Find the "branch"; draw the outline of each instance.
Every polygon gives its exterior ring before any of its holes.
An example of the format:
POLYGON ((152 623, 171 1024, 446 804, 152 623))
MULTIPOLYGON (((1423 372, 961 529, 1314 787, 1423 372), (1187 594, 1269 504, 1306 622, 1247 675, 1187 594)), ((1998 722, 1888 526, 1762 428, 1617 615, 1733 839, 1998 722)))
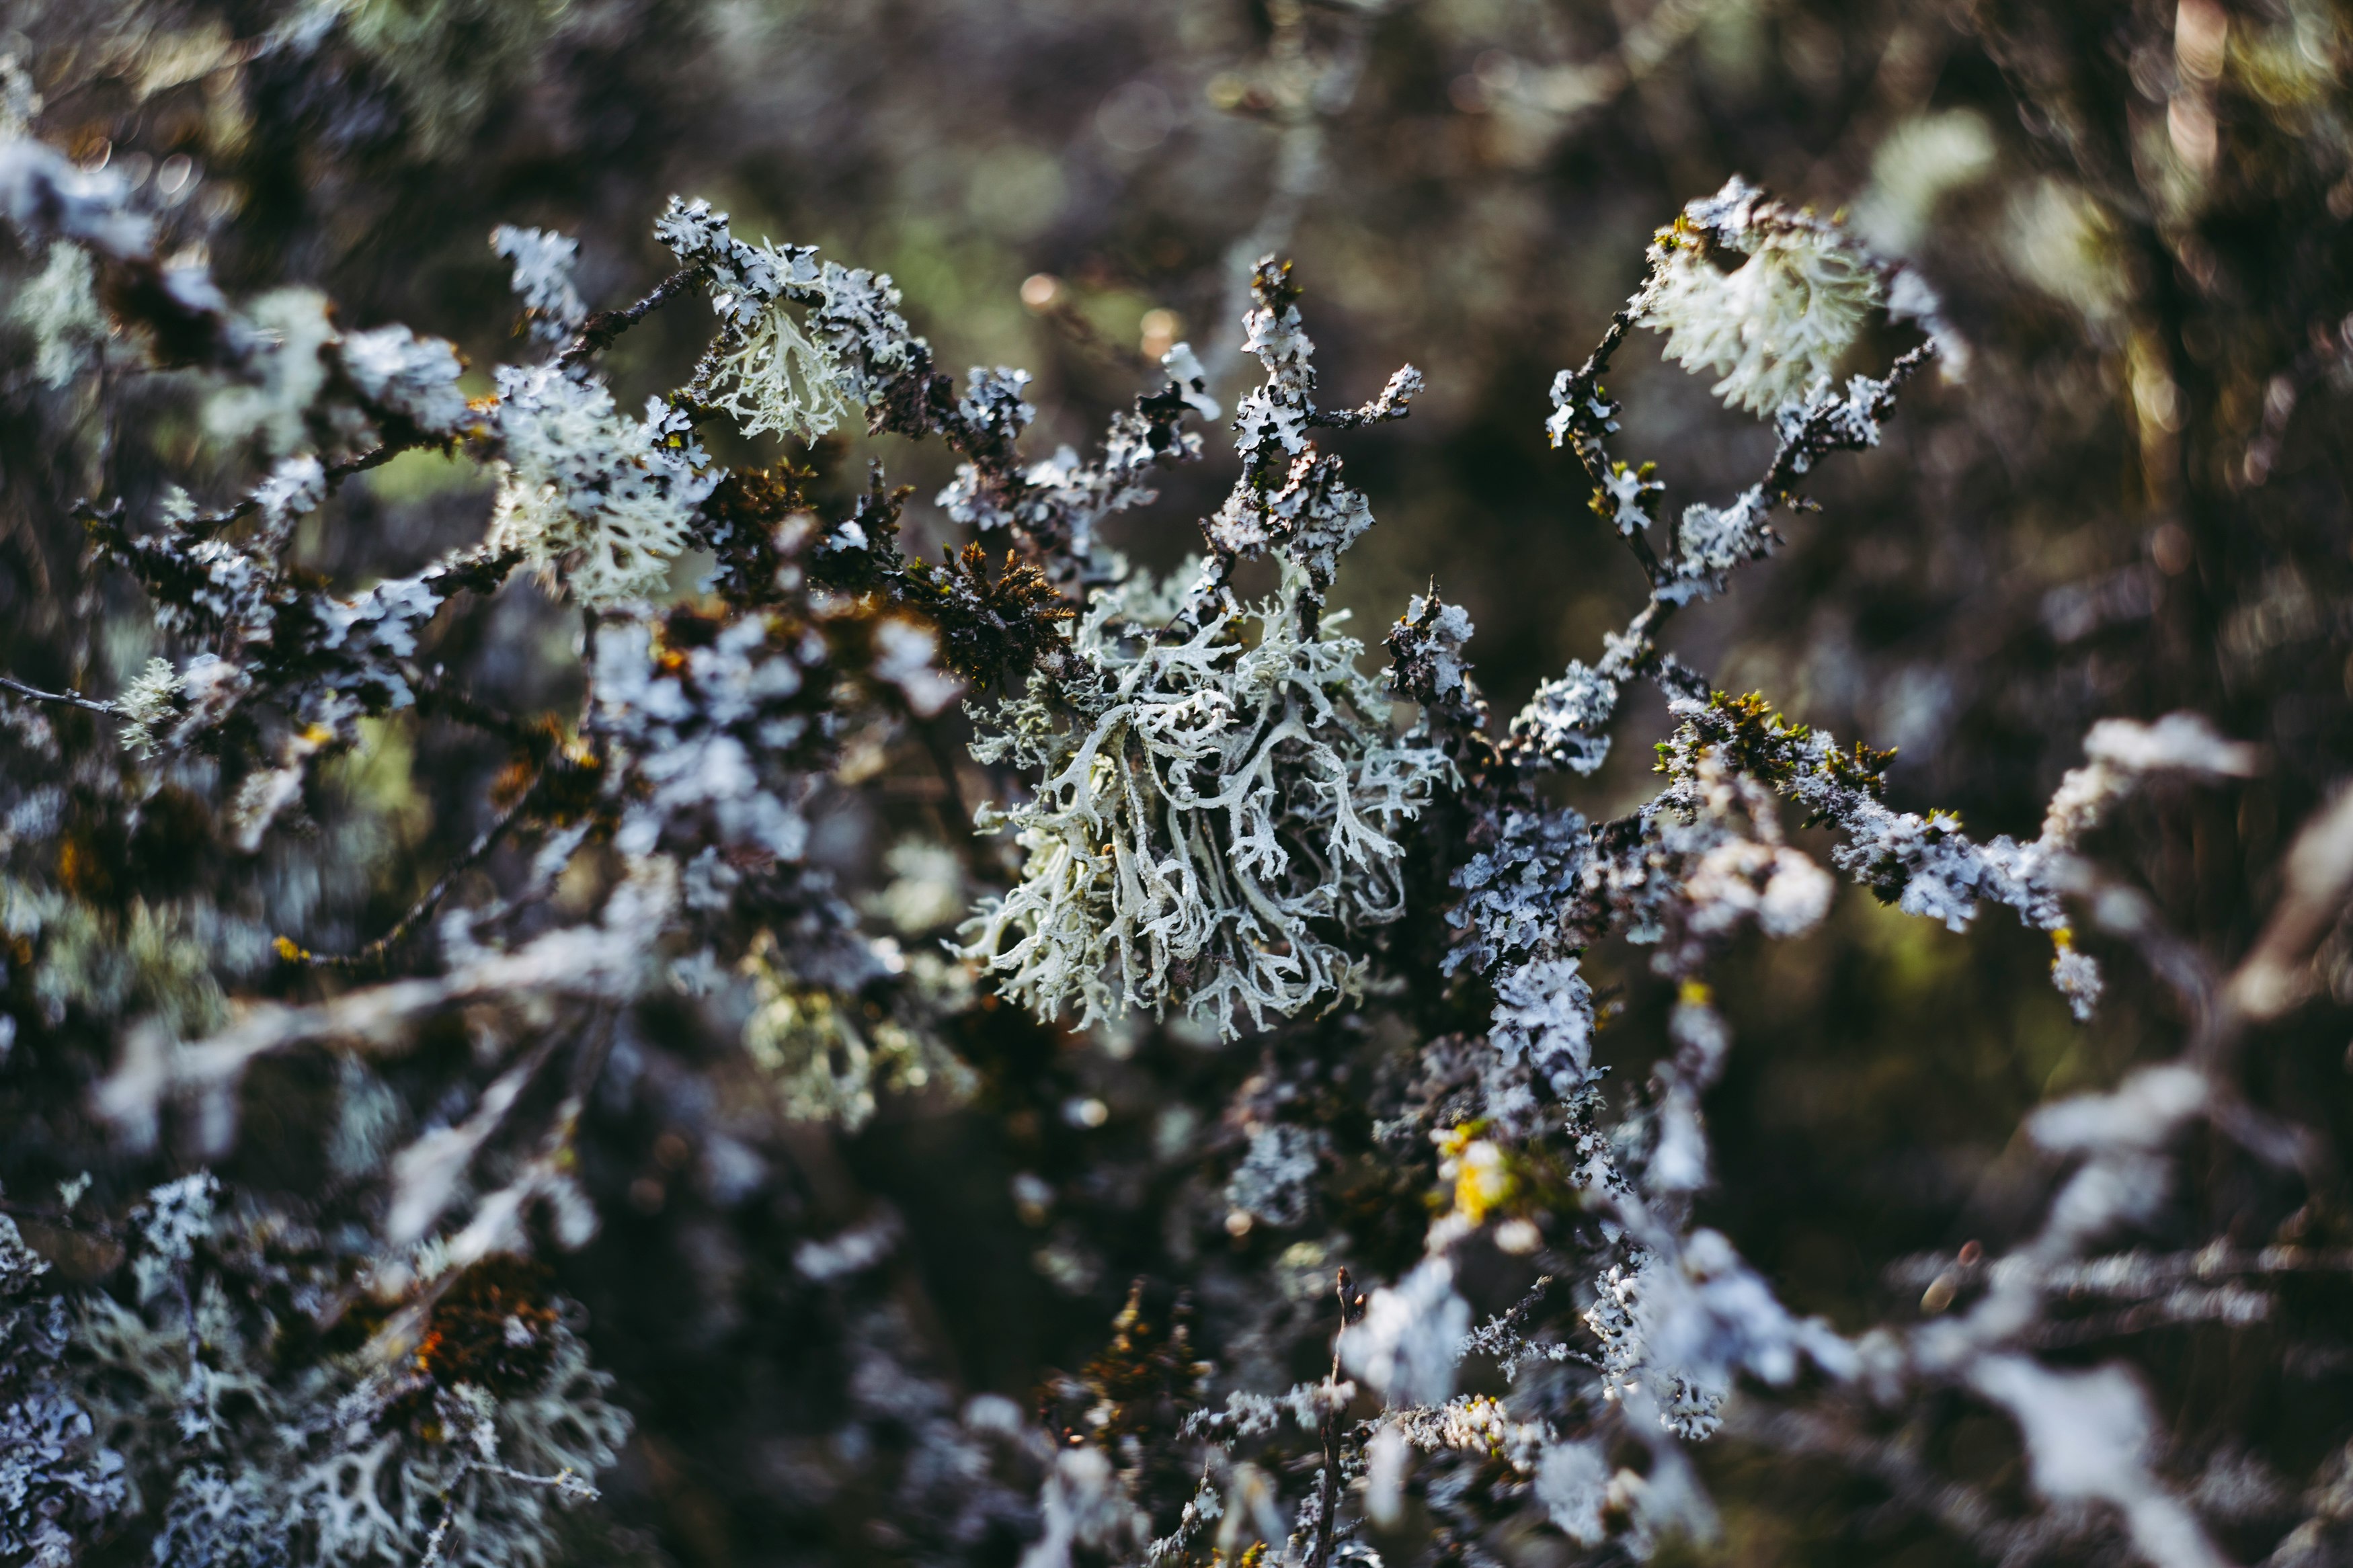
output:
POLYGON ((90 699, 74 691, 52 692, 43 690, 5 676, 0 676, 0 688, 28 700, 69 706, 91 712, 111 715, 120 714, 121 710, 114 703, 90 699))
POLYGON ((638 301, 619 310, 601 311, 590 316, 568 346, 556 357, 555 364, 565 370, 575 368, 592 355, 608 348, 617 339, 656 310, 694 285, 702 275, 702 268, 689 265, 671 273, 638 301))
POLYGON ((2224 1004, 2235 1018, 2266 1024, 2283 1016, 2311 990, 2310 962, 2312 955, 2343 911, 2353 887, 2353 790, 2348 790, 2312 816, 2283 860, 2285 885, 2267 923, 2224 990, 2224 1004))
MULTIPOLYGON (((1830 453, 1874 442, 1878 424, 1892 416, 1898 392, 1937 351, 1933 340, 1915 345, 1894 360, 1884 378, 1870 383, 1867 402, 1834 395, 1795 416, 1780 415, 1777 449, 1762 479, 1733 503, 1732 510, 1743 510, 1752 533, 1741 559, 1759 560, 1778 539, 1766 521, 1779 508, 1800 510, 1811 506, 1796 487, 1830 453)), ((1655 552, 1641 528, 1623 534, 1651 585, 1648 600, 1620 634, 1609 639, 1607 654, 1591 673, 1619 689, 1640 676, 1670 683, 1670 696, 1698 676, 1659 649, 1658 633, 1686 600, 1687 594, 1668 592, 1673 584, 1704 582, 1707 573, 1688 574, 1655 552)), ((1602 395, 1598 379, 1626 334, 1644 296, 1640 294, 1612 319, 1602 341, 1581 367, 1557 375, 1552 395, 1557 412, 1549 425, 1556 445, 1571 448, 1598 496, 1612 467, 1605 438, 1615 427, 1617 406, 1602 395)), ((1557 764, 1518 738, 1514 733, 1501 745, 1504 753, 1524 771, 1544 773, 1557 764)), ((1669 554, 1682 552, 1681 522, 1667 521, 1669 554)))
MULTIPOLYGON (((1848 410, 1847 403, 1834 397, 1810 413, 1784 436, 1760 488, 1776 506, 1801 504, 1792 487, 1831 451, 1857 444, 1839 434, 1838 416, 1848 410)), ((1879 380, 1868 406, 1859 412, 1873 425, 1892 416, 1898 392, 1936 352, 1933 339, 1915 345, 1892 362, 1886 375, 1879 380)))
POLYGON ((443 1515, 428 1538, 426 1551, 418 1568, 438 1568, 443 1561, 444 1546, 454 1521, 454 1507, 445 1497, 443 1515))
POLYGON ((386 933, 350 954, 313 954, 299 949, 297 962, 312 968, 352 969, 378 966, 392 949, 409 936, 432 913, 460 876, 480 862, 505 835, 531 804, 547 775, 547 764, 543 761, 515 801, 486 827, 386 933))
MULTIPOLYGON (((1613 465, 1605 437, 1615 431, 1618 405, 1609 401, 1599 381, 1629 332, 1650 285, 1646 286, 1615 313, 1599 342, 1582 365, 1557 377, 1551 395, 1556 406, 1569 416, 1556 442, 1567 445, 1583 468, 1594 497, 1602 496, 1613 465)), ((1642 529, 1621 533, 1653 590, 1671 575, 1654 551, 1642 529)))
MULTIPOLYGON (((1336 1400, 1324 1409, 1319 1432, 1324 1461, 1321 1474, 1320 1511, 1314 1540, 1307 1561, 1308 1568, 1327 1568, 1335 1541, 1340 1473, 1341 1423, 1336 1400)), ((1354 1291, 1347 1268, 1337 1270, 1335 1289, 1340 1310, 1340 1325, 1334 1341, 1332 1369, 1325 1387, 1336 1393, 1340 1385, 1341 1345, 1354 1309, 1361 1308, 1362 1295, 1354 1291)))
POLYGON ((1567 388, 1573 393, 1588 394, 1598 391, 1598 382, 1630 330, 1643 292, 1639 291, 1633 300, 1615 312, 1600 341, 1583 364, 1570 374, 1567 388))
POLYGON ((443 683, 438 677, 412 664, 404 666, 401 672, 416 695, 420 714, 437 714, 504 739, 535 755, 544 755, 556 742, 553 732, 537 721, 527 720, 480 702, 464 690, 443 683))
MULTIPOLYGON (((418 434, 387 440, 382 445, 356 458, 324 466, 326 490, 331 496, 344 479, 380 467, 405 452, 444 444, 439 438, 418 434)), ((185 527, 193 538, 209 538, 239 520, 259 513, 262 505, 258 493, 250 493, 234 505, 218 512, 201 514, 190 520, 185 527)), ((76 515, 88 516, 92 509, 87 501, 76 506, 76 515)), ((371 417, 381 421, 387 416, 371 407, 371 417)))

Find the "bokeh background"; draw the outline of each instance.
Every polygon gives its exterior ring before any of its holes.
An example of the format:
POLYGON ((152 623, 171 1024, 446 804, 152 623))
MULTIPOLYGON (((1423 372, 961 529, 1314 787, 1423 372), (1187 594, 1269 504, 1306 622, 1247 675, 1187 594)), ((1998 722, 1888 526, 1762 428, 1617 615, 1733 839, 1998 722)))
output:
MULTIPOLYGON (((944 363, 1026 365, 1040 416, 1029 448, 1087 445, 1172 341, 1192 341, 1232 404, 1242 267, 1267 249, 1295 258, 1330 398, 1354 402, 1408 361, 1429 377, 1409 422, 1336 439, 1380 521, 1345 562, 1336 594, 1368 640, 1432 581, 1473 616, 1478 675, 1501 717, 1641 603, 1642 579, 1542 431, 1552 374, 1582 359, 1641 274, 1650 233, 1735 172, 1848 222, 1936 283, 1970 354, 1909 389, 1882 447, 1827 470, 1779 555, 1674 628, 1681 656, 1803 721, 1897 750, 1890 798, 2026 837, 2094 719, 2194 709, 2266 752, 2264 775, 2232 791, 2158 792, 2105 831, 2180 931, 2225 960, 2252 936, 2294 829, 2353 762, 2353 545, 2346 413, 2353 379, 2353 10, 2327 0, 841 0, 16 1, 0 7, 16 98, 39 135, 139 179, 233 294, 319 288, 352 327, 397 321, 458 340, 479 367, 518 353, 494 223, 576 234, 591 302, 632 299, 668 268, 649 225, 672 191, 729 209, 738 228, 892 273, 944 363)), ((893 1095, 855 1132, 713 1105, 703 1044, 649 1024, 618 1050, 593 1135, 605 1233, 559 1268, 640 1423, 594 1556, 691 1563, 902 1561, 886 1510, 832 1479, 822 1403, 840 1332, 796 1317, 791 1251, 817 1217, 888 1199, 908 1235, 889 1316, 954 1388, 1032 1397, 1097 1352, 1132 1277, 1177 1272, 1184 1182, 1155 1159, 1184 1089, 1246 1075, 1249 1060, 1149 1029, 1105 1052, 1003 1018, 967 1041, 980 1096, 893 1095)), ((2073 1025, 2044 979, 2048 947, 1993 913, 1963 937, 1848 893, 1814 936, 1736 954, 1718 990, 1739 1045, 1708 1110, 1729 1184, 1703 1205, 1791 1303, 1852 1330, 1905 1307, 1905 1255, 2010 1235, 2040 1189, 2010 1135, 2032 1104, 2172 1050, 2179 1021, 2129 983, 2094 1025, 2073 1025)), ((167 479, 226 495, 251 468, 167 391, 107 438, 21 367, 0 430, 0 668, 113 690, 153 652, 152 622, 121 583, 87 574, 67 505, 101 488, 147 505, 167 479)), ((322 938, 378 931, 476 828, 486 752, 456 727, 414 723, 340 765, 336 850, 282 895, 322 938)), ((1961 1547, 1821 1474, 1725 1442, 1707 1456, 1739 1563, 1957 1563, 1961 1547)), ((1618 361, 1627 456, 1659 461, 1671 509, 1745 487, 1770 457, 1771 432, 1723 409, 1641 335, 1618 361)), ((305 563, 340 581, 405 569, 478 534, 490 501, 459 465, 412 455, 353 486, 339 528, 304 536, 305 563)), ((2285 1475, 2337 1435, 2351 1360, 2290 1387, 2238 1373, 2228 1342, 2187 1331, 2167 1349, 2170 1412, 2258 1439, 2285 1475)), ((876 788, 827 821, 824 854, 902 900, 884 915, 928 942, 943 872, 892 847, 946 808, 923 769, 875 759, 876 788)), ((444 628, 434 653, 519 711, 573 700, 568 622, 522 584, 444 628)), ((2335 942, 2336 993, 2261 1069, 2344 1140, 2353 945, 2335 942)), ((822 494, 860 489, 870 454, 915 489, 910 535, 942 542, 940 453, 833 437, 811 453, 822 494)), ((1136 561, 1172 565, 1231 476, 1213 453, 1117 532, 1136 561)), ((682 379, 706 325, 682 310, 654 319, 611 357, 623 404, 682 379)), ((1649 697, 1623 714, 1610 765, 1567 798, 1599 818, 1642 799, 1664 710, 1649 697)), ((1625 1005, 1608 1049, 1635 1069, 1658 1049, 1664 1001, 1638 962, 1598 954, 1625 1005)), ((233 1180, 298 1187, 311 1177, 295 1083, 282 1139, 248 1135, 233 1180)), ((2017 1485, 2010 1439, 1983 1417, 1943 1436, 1961 1474, 2017 1485)), ((6 1153, 9 1180, 67 1163, 87 1133, 53 1125, 6 1153)), ((1291 1350, 1311 1373, 1323 1343, 1305 1311, 1291 1350)), ((1302 1279, 1318 1277, 1323 1244, 1289 1238, 1302 1279)), ((1409 1201, 1388 1245, 1419 1247, 1409 1201)))

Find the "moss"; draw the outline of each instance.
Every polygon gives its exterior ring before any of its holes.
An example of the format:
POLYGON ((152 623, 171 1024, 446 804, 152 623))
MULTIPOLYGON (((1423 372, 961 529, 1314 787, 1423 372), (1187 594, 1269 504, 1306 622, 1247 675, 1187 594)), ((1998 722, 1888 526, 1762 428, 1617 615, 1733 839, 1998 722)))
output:
POLYGON ((1061 643, 1061 626, 1077 616, 1036 565, 1023 563, 1008 550, 999 574, 990 577, 987 552, 977 543, 947 553, 942 565, 912 574, 905 602, 928 614, 942 634, 942 662, 981 689, 1002 687, 1024 676, 1061 643))
POLYGON ((416 1367, 441 1389, 470 1383, 501 1399, 534 1389, 543 1382, 554 1365, 554 1331, 558 1321, 548 1268, 534 1259, 501 1253, 470 1267, 436 1302, 414 1356, 416 1367))

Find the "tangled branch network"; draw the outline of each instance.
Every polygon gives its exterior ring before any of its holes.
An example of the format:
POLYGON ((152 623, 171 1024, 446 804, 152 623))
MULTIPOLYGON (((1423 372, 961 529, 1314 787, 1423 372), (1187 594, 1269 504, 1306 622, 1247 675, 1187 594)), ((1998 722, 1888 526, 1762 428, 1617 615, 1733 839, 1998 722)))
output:
MULTIPOLYGON (((1639 1560, 1720 1529, 1691 1447, 1724 1436, 1854 1467, 1907 1509, 2005 1563, 2126 1552, 2166 1568, 2226 1561, 2126 1348, 2061 1363, 2048 1352, 2172 1323, 2263 1321, 2338 1254, 2211 1238, 2147 1249, 2192 1131, 2284 1187, 2320 1180, 2312 1136, 2247 1092, 2241 1046, 2295 1006, 2353 876, 2353 805, 2306 827, 2270 926, 2227 975, 2167 932, 2149 899, 2098 862, 2096 831, 2137 792, 2244 778, 2263 758, 2192 714, 2099 723, 2030 842, 1890 803, 1887 759, 1715 685, 1665 646, 1674 617, 1779 544, 1773 522, 1832 455, 1876 446, 1904 389, 1962 347, 1920 278, 1739 180, 1683 209, 1591 356, 1555 380, 1546 430, 1645 575, 1641 609, 1498 727, 1472 679, 1471 616, 1430 589, 1390 626, 1379 675, 1331 603, 1339 560, 1374 519, 1321 436, 1405 418, 1422 379, 1409 366, 1360 405, 1324 407, 1291 265, 1260 261, 1241 331, 1263 376, 1235 401, 1236 479, 1174 577, 1135 572, 1101 538, 1225 413, 1181 343, 1090 454, 1025 458, 1028 376, 1004 366, 943 374, 890 278, 738 235, 708 204, 674 200, 654 229, 677 268, 628 306, 591 311, 565 236, 501 228, 530 353, 470 399, 455 347, 396 325, 347 331, 313 293, 235 303, 115 178, 22 139, 0 145, 0 211, 45 268, 28 316, 45 385, 98 384, 103 354, 136 352, 210 398, 266 460, 251 486, 209 511, 179 489, 90 499, 76 509, 97 563, 148 596, 161 650, 112 697, 0 678, 27 771, 5 797, 5 1052, 100 1041, 87 1101, 118 1163, 0 1213, 0 1563, 549 1564, 585 1558, 576 1531, 631 1431, 591 1324, 546 1265, 591 1244, 609 1218, 587 1153, 601 1110, 654 1092, 704 1143, 670 1148, 621 1189, 650 1214, 689 1167, 714 1211, 773 1189, 757 1141, 863 1123, 891 1099, 1029 1093, 999 1034, 1017 1007, 1038 1060, 1127 1060, 1145 1013, 1233 1070, 1153 1135, 1172 1259, 1198 1294, 1132 1297, 1101 1357, 1027 1410, 942 1374, 889 1282, 908 1229, 884 1204, 821 1226, 780 1198, 760 1212, 792 1232, 774 1284, 829 1378, 772 1469, 811 1495, 885 1498, 909 1561, 1282 1564, 1639 1560), (1702 1107, 1735 1046, 1709 974, 1741 934, 1796 938, 1831 910, 1839 874, 1954 931, 1998 902, 2050 942, 2052 981, 2079 1017, 2102 1001, 2101 957, 2147 968, 2189 1020, 2174 1055, 2031 1116, 2023 1138, 2059 1174, 2016 1248, 1917 1261, 1923 1312, 1852 1333, 1796 1313, 1694 1205, 1722 1173, 1702 1107), (341 884, 325 792, 411 710, 465 728, 496 761, 460 847, 368 934, 341 884), (1626 460, 1605 374, 1638 327, 1775 437, 1756 484, 1667 519, 1655 467, 1626 460), (483 479, 481 534, 421 568, 339 589, 297 560, 358 475, 429 450, 483 479), (529 570, 576 630, 577 710, 510 713, 463 688, 437 656, 452 620, 529 570), (955 542, 936 563, 901 548, 910 491, 812 484, 810 438, 860 426, 878 450, 937 438, 955 467, 921 517, 955 542), (894 757, 921 757, 936 829, 891 847, 887 887, 847 887, 823 824, 894 757), (251 1145, 251 1110, 301 1065, 325 1107, 315 1192, 236 1191, 206 1171, 251 1145), (1602 766, 1631 682, 1665 696, 1659 792, 1623 816, 1588 823, 1556 786, 1602 766), (2010 1423, 2028 1484, 1999 1498, 1887 1436, 1920 1410, 1957 1400, 2010 1423), (599 358, 652 312, 694 297, 716 324, 690 379, 624 414, 599 358), (1622 943, 1672 1000, 1643 1082, 1619 1089, 1596 1057, 1602 943, 1622 943), (110 855, 195 844, 216 872, 139 899, 101 879, 110 855), (722 469, 703 435, 795 442, 769 467, 722 469), (1881 321, 1908 346, 1873 374, 1853 369, 1864 326, 1881 321), (107 835, 61 827, 69 799, 103 802, 107 835), (33 1243, 84 1239, 70 1275, 33 1243), (1827 831, 1827 868, 1789 826, 1827 831)), ((2318 1553, 2353 1516, 2337 1489, 2298 1534, 2318 1553)), ((1053 1226, 1057 1189, 1024 1171, 1015 1199, 1053 1226)), ((1079 1279, 1086 1260, 1050 1229, 1039 1268, 1079 1279)))

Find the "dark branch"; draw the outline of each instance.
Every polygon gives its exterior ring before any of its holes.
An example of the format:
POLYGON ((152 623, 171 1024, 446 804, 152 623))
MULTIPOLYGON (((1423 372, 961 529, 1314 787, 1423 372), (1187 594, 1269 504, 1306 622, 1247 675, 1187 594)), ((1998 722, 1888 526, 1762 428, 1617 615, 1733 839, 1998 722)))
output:
POLYGON ((337 969, 369 969, 380 965, 390 952, 407 938, 430 915, 464 873, 479 864, 511 829, 533 801, 548 772, 543 763, 516 800, 491 822, 387 932, 351 954, 314 954, 301 952, 299 961, 310 967, 337 969))
POLYGON ((504 739, 539 757, 554 746, 555 736, 543 723, 523 719, 476 700, 472 696, 411 665, 402 672, 416 695, 420 713, 447 718, 504 739))
POLYGON ((682 267, 663 279, 651 291, 633 304, 618 310, 597 312, 590 316, 569 345, 556 358, 557 366, 568 370, 608 348, 617 339, 652 312, 694 285, 702 275, 701 267, 682 267))
MULTIPOLYGON (((324 466, 327 490, 331 495, 344 479, 382 466, 402 453, 439 444, 436 439, 421 436, 390 440, 360 457, 324 466)), ((185 525, 191 538, 209 538, 240 520, 259 513, 261 504, 257 494, 248 494, 236 504, 218 512, 200 514, 185 525)), ((87 502, 76 507, 76 515, 90 516, 91 510, 87 502)))

